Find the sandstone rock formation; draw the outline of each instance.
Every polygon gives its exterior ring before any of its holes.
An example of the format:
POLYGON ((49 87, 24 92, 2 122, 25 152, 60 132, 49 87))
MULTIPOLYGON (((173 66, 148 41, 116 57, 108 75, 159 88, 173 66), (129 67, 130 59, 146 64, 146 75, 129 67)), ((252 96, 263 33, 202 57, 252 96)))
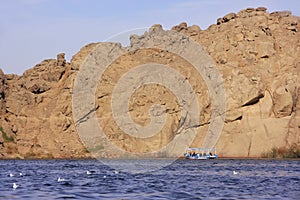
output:
MULTIPOLYGON (((230 13, 217 20, 217 24, 211 25, 207 30, 201 30, 197 25, 189 26, 184 22, 172 28, 198 42, 212 58, 224 81, 226 96, 226 115, 224 127, 216 146, 220 156, 235 157, 258 157, 276 147, 288 147, 295 145, 300 149, 300 18, 292 15, 289 11, 268 13, 264 7, 255 8, 248 8, 237 13, 230 13)), ((75 126, 81 126, 85 122, 74 121, 72 109, 72 98, 74 82, 81 65, 100 43, 84 46, 72 59, 70 63, 66 62, 63 54, 58 54, 57 59, 47 59, 26 72, 21 76, 0 73, 0 158, 83 158, 89 156, 85 146, 80 139, 75 126)), ((152 48, 148 49, 129 51, 139 45, 142 39, 151 35, 151 31, 164 32, 160 25, 156 25, 143 36, 131 36, 131 47, 125 48, 117 47, 126 54, 113 62, 107 70, 98 85, 95 100, 95 113, 107 134, 107 138, 101 137, 94 141, 93 148, 101 157, 116 157, 113 149, 106 148, 107 142, 112 142, 117 146, 127 151, 148 152, 161 148, 177 137, 183 119, 180 104, 171 92, 160 85, 145 85, 134 92, 129 103, 129 109, 132 120, 141 126, 146 126, 151 122, 148 112, 155 103, 164 106, 167 120, 163 130, 149 141, 138 140, 121 132, 112 117, 112 113, 109 107, 112 96, 113 87, 122 75, 134 67, 149 62, 155 62, 167 65, 179 71, 192 85, 201 106, 200 119, 196 129, 196 137, 192 145, 196 147, 203 142, 211 120, 211 102, 206 84, 201 77, 197 76, 190 63, 183 59, 167 51, 152 48)), ((160 154, 156 156, 169 156, 160 154)))
POLYGON ((293 16, 288 11, 268 13, 265 8, 260 8, 255 9, 249 8, 238 13, 226 15, 222 20, 218 20, 218 25, 212 25, 206 30, 201 32, 196 36, 191 36, 200 43, 205 46, 210 55, 214 58, 225 80, 227 100, 227 118, 223 133, 217 145, 218 149, 224 150, 223 155, 228 156, 259 156, 263 151, 268 151, 273 147, 289 146, 294 143, 299 146, 299 139, 300 129, 294 124, 300 124, 299 116, 296 107, 299 96, 300 66, 299 62, 300 36, 298 31, 299 27, 299 17, 293 16))

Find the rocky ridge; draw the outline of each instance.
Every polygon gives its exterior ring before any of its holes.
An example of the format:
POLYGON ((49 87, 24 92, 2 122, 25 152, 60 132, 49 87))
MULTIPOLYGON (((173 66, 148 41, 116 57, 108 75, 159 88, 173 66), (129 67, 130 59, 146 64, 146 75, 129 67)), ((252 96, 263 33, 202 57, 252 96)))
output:
MULTIPOLYGON (((248 8, 237 13, 230 13, 217 20, 217 24, 211 25, 207 30, 201 30, 197 25, 189 26, 184 22, 171 29, 192 38, 204 47, 207 53, 211 56, 223 79, 226 92, 226 116, 224 128, 216 146, 220 156, 237 157, 258 157, 276 147, 283 147, 288 148, 293 145, 300 149, 300 33, 300 18, 287 11, 268 13, 265 7, 248 8)), ((84 46, 72 59, 70 63, 66 62, 63 54, 58 54, 57 59, 49 59, 24 72, 22 76, 0 73, 0 112, 0 124, 1 128, 0 141, 0 158, 82 158, 90 156, 78 136, 72 114, 72 97, 74 80, 83 61, 101 42, 84 46)), ((108 138, 120 147, 128 151, 133 151, 128 143, 133 143, 136 151, 145 152, 162 147, 175 137, 175 133, 180 123, 180 110, 175 98, 164 88, 151 85, 138 90, 133 94, 130 108, 132 119, 143 127, 149 123, 148 111, 154 101, 166 106, 168 119, 167 124, 160 134, 149 143, 143 143, 118 132, 114 123, 108 115, 107 103, 111 95, 111 88, 122 73, 115 73, 114 69, 118 69, 122 72, 128 71, 134 65, 145 63, 150 60, 171 66, 178 70, 192 83, 199 98, 199 102, 203 107, 200 114, 200 120, 193 146, 198 146, 204 139, 204 134, 208 128, 210 117, 210 100, 207 96, 207 89, 201 78, 194 80, 192 67, 186 61, 173 55, 169 52, 155 49, 130 52, 114 62, 97 89, 97 109, 96 113, 109 132, 108 138)), ((100 138, 98 149, 102 157, 117 157, 111 149, 105 149, 105 138, 100 138)), ((131 36, 131 47, 139 43, 141 36, 131 36)), ((156 25, 151 28, 157 31, 163 31, 160 25, 156 25)))

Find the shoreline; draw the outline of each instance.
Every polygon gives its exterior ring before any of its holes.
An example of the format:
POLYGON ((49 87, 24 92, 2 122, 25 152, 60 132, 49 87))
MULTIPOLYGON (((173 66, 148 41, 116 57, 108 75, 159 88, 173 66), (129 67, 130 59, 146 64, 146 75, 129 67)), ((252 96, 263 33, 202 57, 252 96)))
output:
MULTIPOLYGON (((187 160, 192 161, 194 160, 185 159, 184 157, 172 158, 163 157, 149 158, 98 158, 100 159, 89 157, 91 158, 29 158, 25 159, 17 158, 1 158, 0 161, 13 160, 35 161, 42 161, 49 160, 47 161, 71 160, 69 161, 76 160, 120 160, 164 160, 164 159, 167 160, 171 159, 178 160, 187 160)), ((220 157, 222 158, 212 159, 206 159, 209 160, 213 161, 216 160, 300 160, 300 158, 270 158, 252 157, 220 157)), ((204 161, 202 160, 196 160, 199 161, 204 161)))

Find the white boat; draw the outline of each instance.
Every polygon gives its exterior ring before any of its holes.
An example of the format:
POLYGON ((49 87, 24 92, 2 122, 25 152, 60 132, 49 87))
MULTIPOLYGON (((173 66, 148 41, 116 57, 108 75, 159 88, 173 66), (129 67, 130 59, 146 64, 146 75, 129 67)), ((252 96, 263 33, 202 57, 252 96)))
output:
POLYGON ((218 158, 218 155, 216 153, 216 148, 188 148, 184 154, 184 155, 186 159, 203 160, 210 159, 214 159, 218 158))

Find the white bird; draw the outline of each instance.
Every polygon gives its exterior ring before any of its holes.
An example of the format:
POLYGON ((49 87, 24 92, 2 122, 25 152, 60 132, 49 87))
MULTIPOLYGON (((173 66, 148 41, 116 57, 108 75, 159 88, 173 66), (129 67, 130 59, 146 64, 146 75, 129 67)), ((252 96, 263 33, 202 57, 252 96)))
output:
POLYGON ((10 172, 9 176, 12 177, 15 175, 11 173, 10 172))
POLYGON ((21 176, 23 176, 23 174, 21 173, 18 174, 21 176))
POLYGON ((105 174, 103 177, 104 178, 106 178, 105 174))
POLYGON ((57 179, 57 182, 61 182, 66 180, 60 177, 57 179))
POLYGON ((119 173, 116 169, 114 172, 115 174, 119 174, 119 173))
POLYGON ((91 171, 87 171, 86 173, 87 175, 91 175, 93 173, 91 171))
POLYGON ((234 176, 235 175, 239 174, 239 172, 235 171, 233 171, 234 176))
POLYGON ((13 189, 17 189, 19 186, 15 183, 13 183, 13 189))

